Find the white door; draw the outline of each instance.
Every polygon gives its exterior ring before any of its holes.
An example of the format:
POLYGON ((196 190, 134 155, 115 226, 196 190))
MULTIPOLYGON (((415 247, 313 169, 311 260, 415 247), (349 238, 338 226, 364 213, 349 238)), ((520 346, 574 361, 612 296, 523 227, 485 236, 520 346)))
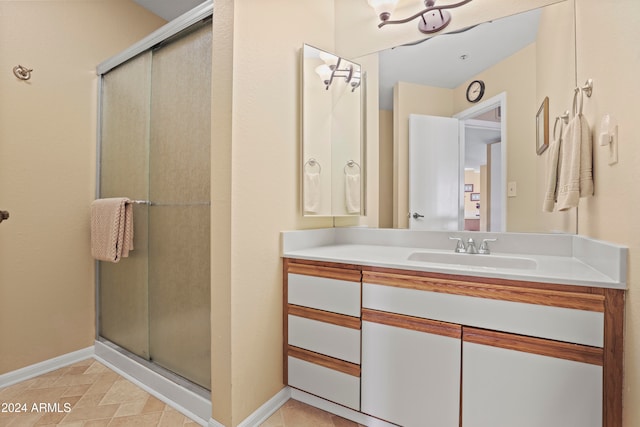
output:
POLYGON ((490 173, 491 178, 490 185, 491 186, 490 191, 491 196, 490 201, 490 229, 486 231, 505 231, 503 217, 503 195, 502 156, 502 143, 494 143, 489 145, 490 161, 491 168, 490 173))
POLYGON ((409 122, 409 229, 439 230, 456 230, 461 229, 460 174, 459 120, 454 118, 410 114, 409 122))

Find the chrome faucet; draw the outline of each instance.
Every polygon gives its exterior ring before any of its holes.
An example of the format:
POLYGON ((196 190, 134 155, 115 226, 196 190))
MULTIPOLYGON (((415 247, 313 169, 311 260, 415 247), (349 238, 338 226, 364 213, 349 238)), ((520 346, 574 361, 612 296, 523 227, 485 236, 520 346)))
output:
POLYGON ((471 254, 478 254, 478 249, 476 248, 474 240, 471 238, 469 238, 467 242, 466 249, 466 253, 471 254))
POLYGON ((490 250, 488 244, 488 242, 494 242, 498 239, 483 239, 483 240, 478 251, 479 254, 490 254, 490 250))
POLYGON ((461 237, 449 237, 450 240, 456 240, 457 242, 456 246, 454 250, 456 253, 479 254, 490 254, 490 250, 487 242, 493 242, 498 239, 483 239, 481 244, 479 248, 476 248, 475 242, 472 237, 468 239, 466 245, 461 237))
POLYGON ((462 238, 456 237, 449 237, 450 240, 457 240, 457 242, 454 252, 459 253, 466 253, 467 250, 464 243, 462 238))

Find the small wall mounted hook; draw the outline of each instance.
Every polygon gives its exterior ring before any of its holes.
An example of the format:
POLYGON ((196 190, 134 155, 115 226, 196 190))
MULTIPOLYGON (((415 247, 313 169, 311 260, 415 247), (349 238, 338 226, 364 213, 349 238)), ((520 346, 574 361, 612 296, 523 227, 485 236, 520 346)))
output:
POLYGON ((28 68, 21 65, 18 65, 13 68, 13 72, 16 77, 21 80, 29 80, 31 77, 31 72, 34 70, 28 68))

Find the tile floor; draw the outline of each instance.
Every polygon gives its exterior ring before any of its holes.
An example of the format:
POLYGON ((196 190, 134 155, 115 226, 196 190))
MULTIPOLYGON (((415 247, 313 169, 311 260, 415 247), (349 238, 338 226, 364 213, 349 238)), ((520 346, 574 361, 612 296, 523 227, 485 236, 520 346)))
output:
MULTIPOLYGON (((74 364, 13 385, 0 390, 0 427, 62 426, 73 427, 112 427, 123 426, 160 427, 197 426, 199 425, 92 358, 74 364)), ((356 423, 294 400, 289 400, 277 411, 260 426, 262 427, 365 427, 356 423)))
POLYGON ((365 427, 361 425, 295 400, 288 401, 277 411, 260 426, 262 427, 365 427))
POLYGON ((0 427, 57 426, 77 427, 92 426, 165 426, 170 427, 199 425, 93 359, 88 359, 74 364, 8 387, 0 389, 0 427), (18 414, 17 409, 23 410, 18 414))

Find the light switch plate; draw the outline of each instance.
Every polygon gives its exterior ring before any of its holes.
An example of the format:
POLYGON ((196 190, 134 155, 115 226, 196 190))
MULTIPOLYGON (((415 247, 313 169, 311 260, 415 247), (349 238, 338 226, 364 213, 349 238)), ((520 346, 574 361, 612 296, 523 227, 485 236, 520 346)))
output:
POLYGON ((516 197, 517 195, 516 182, 514 181, 510 181, 512 182, 508 182, 508 187, 507 196, 510 197, 516 197))

